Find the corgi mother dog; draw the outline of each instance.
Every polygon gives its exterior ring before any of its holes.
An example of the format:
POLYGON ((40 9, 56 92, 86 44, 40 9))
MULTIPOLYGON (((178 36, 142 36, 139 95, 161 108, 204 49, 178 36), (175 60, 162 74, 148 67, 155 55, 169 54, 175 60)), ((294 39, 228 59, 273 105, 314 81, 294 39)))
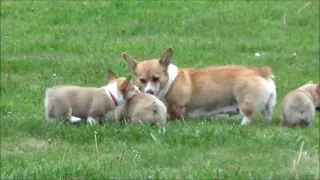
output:
POLYGON ((276 104, 276 86, 273 80, 272 68, 267 66, 261 67, 251 67, 234 65, 222 66, 211 66, 204 68, 186 68, 178 69, 178 67, 172 64, 173 50, 174 49, 170 48, 158 59, 145 60, 140 62, 123 52, 124 59, 133 70, 136 78, 136 84, 140 90, 156 96, 165 103, 172 118, 178 118, 182 116, 186 116, 190 118, 194 118, 202 116, 210 116, 223 113, 232 114, 239 113, 243 116, 241 126, 248 125, 252 122, 256 113, 262 113, 265 121, 271 121, 274 107, 276 104))

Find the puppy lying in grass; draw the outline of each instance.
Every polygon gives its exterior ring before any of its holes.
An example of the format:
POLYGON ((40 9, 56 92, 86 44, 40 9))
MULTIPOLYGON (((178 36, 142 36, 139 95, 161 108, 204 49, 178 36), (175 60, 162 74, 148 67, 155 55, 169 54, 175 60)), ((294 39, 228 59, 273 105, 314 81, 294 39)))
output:
POLYGON ((47 89, 45 93, 45 115, 47 120, 54 122, 66 120, 72 123, 77 123, 81 121, 81 118, 87 118, 87 124, 94 124, 101 123, 105 115, 114 110, 117 106, 122 105, 125 99, 129 99, 136 95, 138 92, 130 81, 131 75, 126 78, 117 78, 115 74, 110 70, 108 70, 107 85, 99 88, 93 87, 84 87, 67 85, 61 86, 57 86, 47 89))
POLYGON ((286 125, 305 127, 311 125, 312 122, 315 117, 316 109, 320 107, 320 84, 317 84, 309 83, 292 91, 284 98, 282 106, 282 117, 281 124, 288 124, 286 125))
POLYGON ((156 96, 146 93, 144 93, 140 92, 131 98, 126 100, 123 105, 117 107, 115 111, 115 115, 116 119, 118 122, 126 120, 130 120, 134 123, 139 123, 140 121, 152 125, 158 124, 163 126, 163 128, 166 124, 167 110, 167 108, 163 102, 159 100, 156 96))

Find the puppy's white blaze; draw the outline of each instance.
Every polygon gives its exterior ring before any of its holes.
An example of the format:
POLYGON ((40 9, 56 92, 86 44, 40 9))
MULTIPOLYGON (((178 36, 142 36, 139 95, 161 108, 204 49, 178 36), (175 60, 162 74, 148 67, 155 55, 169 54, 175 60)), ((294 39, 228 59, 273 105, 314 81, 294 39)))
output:
POLYGON ((110 94, 111 92, 117 102, 118 106, 122 104, 123 104, 124 100, 123 94, 121 94, 117 87, 117 83, 115 82, 112 83, 105 86, 104 87, 106 93, 111 100, 112 100, 112 98, 110 94))
POLYGON ((228 106, 216 109, 214 109, 210 111, 207 110, 202 108, 195 110, 186 114, 190 118, 195 118, 203 116, 210 116, 223 113, 225 114, 230 113, 237 113, 238 111, 238 106, 237 104, 233 104, 233 105, 228 106))
POLYGON ((164 101, 164 97, 168 92, 171 86, 175 80, 178 74, 178 67, 172 64, 171 63, 168 67, 167 71, 169 78, 166 86, 164 87, 166 88, 161 89, 156 95, 156 97, 163 101, 164 101))
POLYGON ((81 122, 81 118, 75 117, 76 116, 71 116, 70 122, 75 123, 79 122, 80 120, 81 122))

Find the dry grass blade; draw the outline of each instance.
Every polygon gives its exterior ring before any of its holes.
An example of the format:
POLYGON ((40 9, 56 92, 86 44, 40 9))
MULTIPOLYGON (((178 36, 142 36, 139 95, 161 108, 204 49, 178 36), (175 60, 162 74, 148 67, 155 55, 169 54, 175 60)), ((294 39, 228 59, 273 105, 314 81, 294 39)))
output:
POLYGON ((299 9, 298 14, 300 15, 303 10, 310 5, 310 2, 307 2, 303 7, 299 9))

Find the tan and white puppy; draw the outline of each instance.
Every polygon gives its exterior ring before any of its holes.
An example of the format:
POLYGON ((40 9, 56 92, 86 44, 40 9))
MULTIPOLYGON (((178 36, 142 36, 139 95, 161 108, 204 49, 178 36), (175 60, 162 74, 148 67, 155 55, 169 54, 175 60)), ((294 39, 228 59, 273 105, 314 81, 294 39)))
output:
POLYGON ((141 92, 136 95, 131 98, 132 99, 127 99, 124 103, 124 104, 116 108, 115 112, 115 116, 117 121, 130 120, 134 123, 144 122, 153 125, 158 124, 164 126, 166 125, 167 112, 167 108, 163 102, 153 95, 141 92))
POLYGON ((123 103, 125 100, 130 98, 137 94, 138 92, 130 81, 130 75, 126 78, 117 78, 115 74, 110 70, 108 72, 108 85, 99 88, 91 87, 84 87, 67 85, 48 88, 45 93, 45 110, 46 120, 52 121, 67 120, 73 123, 80 122, 81 118, 87 118, 87 124, 97 124, 107 114, 123 103))
POLYGON ((134 71, 136 79, 136 84, 140 90, 152 94, 156 96, 165 103, 168 109, 168 113, 175 118, 180 117, 184 115, 190 118, 213 115, 223 113, 231 114, 239 112, 243 117, 241 125, 249 125, 253 119, 255 114, 259 112, 263 114, 265 121, 271 121, 274 107, 276 103, 276 86, 273 80, 272 69, 269 67, 251 67, 231 65, 227 66, 212 66, 204 68, 188 68, 178 69, 178 67, 172 64, 173 49, 169 48, 159 59, 144 60, 139 62, 125 53, 123 53, 124 58, 128 64, 134 71))
POLYGON ((288 124, 286 125, 305 127, 311 125, 312 121, 315 119, 316 109, 316 108, 320 108, 320 84, 307 83, 301 87, 298 88, 288 93, 284 99, 282 105, 282 117, 281 124, 288 124))

